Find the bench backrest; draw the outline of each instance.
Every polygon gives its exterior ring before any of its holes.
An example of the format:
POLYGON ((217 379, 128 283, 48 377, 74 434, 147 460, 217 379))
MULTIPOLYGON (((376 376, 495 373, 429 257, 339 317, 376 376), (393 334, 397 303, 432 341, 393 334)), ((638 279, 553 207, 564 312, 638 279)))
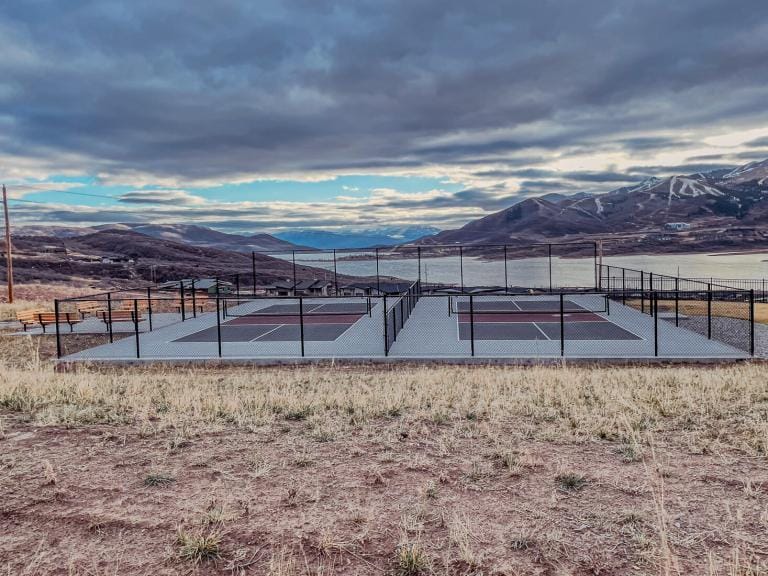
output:
POLYGON ((20 311, 16 313, 17 321, 24 323, 31 323, 38 322, 40 314, 47 312, 43 310, 27 310, 25 311, 20 311))

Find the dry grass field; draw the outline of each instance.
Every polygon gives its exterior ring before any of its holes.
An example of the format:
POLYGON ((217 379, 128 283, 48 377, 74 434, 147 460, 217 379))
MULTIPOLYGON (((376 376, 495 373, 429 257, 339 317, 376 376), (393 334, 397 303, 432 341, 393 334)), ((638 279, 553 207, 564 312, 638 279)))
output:
POLYGON ((89 576, 197 574, 312 575, 654 575, 756 576, 768 574, 768 374, 765 365, 745 364, 715 367, 355 367, 211 368, 53 371, 49 359, 50 341, 4 336, 0 346, 0 574, 89 576))

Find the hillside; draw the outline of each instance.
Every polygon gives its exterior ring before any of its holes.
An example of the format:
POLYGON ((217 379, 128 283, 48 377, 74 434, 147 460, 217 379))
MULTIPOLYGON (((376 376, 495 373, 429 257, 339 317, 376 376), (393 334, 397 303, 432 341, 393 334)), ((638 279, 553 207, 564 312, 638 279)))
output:
POLYGON ((714 233, 729 247, 752 247, 766 242, 768 228, 768 160, 733 169, 660 179, 650 178, 634 186, 621 188, 608 193, 565 197, 554 195, 526 199, 506 209, 471 222, 459 229, 445 231, 420 241, 424 244, 483 243, 515 243, 573 240, 581 238, 623 236, 633 233, 642 245, 645 240, 656 241, 668 222, 684 222, 690 225, 690 231, 679 235, 689 249, 704 246, 714 233))
MULTIPOLYGON (((66 282, 75 277, 88 279, 92 281, 119 282, 138 280, 148 281, 153 278, 158 282, 188 277, 207 277, 238 273, 249 274, 252 266, 251 255, 233 251, 197 246, 152 237, 130 230, 109 229, 89 234, 64 238, 41 236, 15 236, 14 274, 17 282, 41 281, 66 282), (102 262, 103 258, 112 259, 111 263, 102 262)), ((287 261, 256 253, 258 282, 264 284, 292 277, 292 265, 287 261)), ((329 271, 300 265, 297 269, 297 277, 303 279, 326 278, 329 271)), ((0 265, 0 270, 4 276, 4 260, 0 265)))

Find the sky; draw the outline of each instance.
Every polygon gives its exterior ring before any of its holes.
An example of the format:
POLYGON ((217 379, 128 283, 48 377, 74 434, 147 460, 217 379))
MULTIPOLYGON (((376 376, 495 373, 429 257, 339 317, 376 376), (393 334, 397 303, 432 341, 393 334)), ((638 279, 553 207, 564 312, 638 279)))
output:
POLYGON ((65 1, 28 0, 0 3, 0 181, 7 184, 16 225, 82 226, 113 222, 195 223, 231 232, 274 232, 293 228, 354 229, 413 225, 453 228, 526 198, 549 193, 604 192, 654 176, 691 173, 768 158, 768 3, 764 0, 483 0, 366 0, 343 2, 328 0, 195 0, 65 1))

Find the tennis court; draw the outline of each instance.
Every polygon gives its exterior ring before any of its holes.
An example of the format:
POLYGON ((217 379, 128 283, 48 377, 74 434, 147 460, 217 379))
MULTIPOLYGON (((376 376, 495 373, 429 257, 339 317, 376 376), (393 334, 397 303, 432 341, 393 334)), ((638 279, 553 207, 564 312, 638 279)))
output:
POLYGON ((458 326, 459 340, 560 340, 563 329, 567 340, 641 340, 640 336, 608 320, 610 305, 609 299, 597 300, 591 308, 571 300, 543 297, 533 298, 487 298, 476 301, 464 297, 450 299, 450 313, 455 316, 458 326))
POLYGON ((363 317, 370 317, 372 313, 370 298, 363 301, 347 302, 307 302, 301 301, 275 304, 259 307, 257 303, 248 302, 225 306, 223 314, 225 320, 216 326, 212 326, 177 339, 173 342, 221 342, 289 342, 302 340, 307 342, 335 341, 363 317))

